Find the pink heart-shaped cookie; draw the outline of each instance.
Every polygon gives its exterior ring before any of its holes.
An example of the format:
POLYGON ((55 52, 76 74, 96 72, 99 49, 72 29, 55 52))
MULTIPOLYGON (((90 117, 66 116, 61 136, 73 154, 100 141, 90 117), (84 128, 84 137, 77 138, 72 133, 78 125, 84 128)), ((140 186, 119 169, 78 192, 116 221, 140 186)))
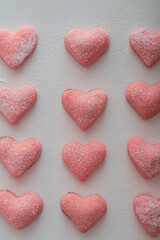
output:
POLYGON ((139 30, 138 30, 132 33, 130 37, 130 44, 133 49, 141 58, 146 65, 146 66, 150 68, 151 67, 160 59, 160 32, 154 35, 152 35, 147 31, 143 29, 139 30))
POLYGON ((144 178, 149 179, 153 177, 158 173, 160 172, 160 144, 150 145, 144 140, 142 138, 138 137, 134 137, 130 139, 128 143, 128 153, 136 167, 139 172, 144 178))
POLYGON ((101 196, 97 195, 91 195, 84 199, 82 198, 78 195, 74 193, 68 193, 62 197, 61 202, 60 202, 62 210, 76 225, 82 233, 84 233, 89 230, 92 226, 94 226, 97 221, 105 214, 107 210, 107 206, 105 201, 101 196))
POLYGON ((12 125, 16 124, 29 109, 35 104, 37 97, 37 92, 35 88, 31 86, 27 85, 25 86, 24 86, 15 91, 12 90, 6 87, 1 88, 0 91, 0 111, 4 116, 12 125))
POLYGON ((0 191, 0 213, 4 216, 7 221, 17 229, 20 229, 24 228, 29 225, 38 217, 41 212, 43 207, 43 203, 41 199, 37 194, 33 193, 27 193, 19 197, 8 191, 4 190, 5 191, 0 191))
POLYGON ((7 137, 3 137, 5 138, 0 138, 0 159, 6 167, 11 174, 16 178, 20 177, 23 173, 27 170, 37 161, 40 156, 42 147, 41 146, 41 145, 37 140, 33 139, 28 139, 20 143, 17 143, 14 139, 7 137))
POLYGON ((63 159, 66 164, 80 181, 85 181, 89 176, 101 163, 105 158, 106 154, 106 149, 103 143, 97 141, 93 141, 88 144, 89 145, 83 146, 78 142, 71 142, 66 145, 63 150, 63 159))
POLYGON ((101 29, 95 29, 91 31, 88 32, 77 29, 73 29, 68 32, 65 37, 65 44, 66 48, 69 52, 78 62, 84 66, 88 67, 89 66, 94 62, 108 49, 109 43, 109 36, 107 32, 105 30, 101 29))
POLYGON ((82 130, 86 130, 93 125, 96 120, 104 110, 107 103, 107 96, 104 91, 103 91, 99 89, 93 90, 87 93, 88 94, 84 94, 81 92, 76 90, 72 90, 71 89, 64 91, 64 92, 62 96, 62 101, 63 105, 66 110, 74 120, 75 120, 82 130))
POLYGON ((160 200, 158 200, 154 199, 151 195, 143 194, 138 196, 137 196, 134 202, 134 209, 137 217, 140 221, 146 231, 149 235, 153 237, 157 237, 160 233, 160 200))
POLYGON ((15 69, 19 67, 27 57, 31 54, 35 47, 37 42, 37 35, 34 29, 35 28, 33 28, 29 26, 25 26, 20 29, 14 34, 12 34, 6 30, 0 30, 0 55, 4 60, 10 67, 15 69))
POLYGON ((151 87, 146 84, 145 82, 141 81, 137 81, 129 85, 126 91, 126 98, 131 105, 138 113, 141 117, 145 119, 149 119, 156 115, 156 114, 160 112, 160 82, 155 85, 151 87))

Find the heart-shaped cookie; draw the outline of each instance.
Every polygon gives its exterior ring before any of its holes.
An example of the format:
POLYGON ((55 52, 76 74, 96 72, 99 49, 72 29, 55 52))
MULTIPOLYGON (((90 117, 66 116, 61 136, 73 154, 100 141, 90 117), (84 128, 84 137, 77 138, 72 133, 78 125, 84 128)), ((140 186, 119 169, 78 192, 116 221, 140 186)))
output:
POLYGON ((133 49, 140 57, 146 65, 146 66, 150 68, 151 67, 160 59, 160 32, 154 35, 152 35, 147 31, 143 29, 139 30, 138 30, 132 33, 130 37, 130 44, 133 49))
POLYGON ((43 207, 43 203, 41 199, 37 194, 33 193, 26 193, 23 195, 19 197, 8 191, 4 190, 5 191, 0 191, 0 213, 4 216, 7 221, 17 229, 21 229, 24 228, 29 225, 38 217, 41 212, 43 207))
POLYGON ((65 44, 66 48, 69 52, 78 62, 84 66, 88 67, 89 66, 94 62, 108 49, 109 43, 109 36, 107 32, 105 30, 101 29, 95 29, 91 31, 88 32, 77 29, 73 29, 68 32, 65 37, 65 44))
POLYGON ((92 226, 94 226, 97 221, 105 214, 107 210, 107 206, 105 201, 101 196, 97 195, 91 195, 84 199, 82 198, 78 195, 74 193, 68 193, 62 197, 61 202, 60 202, 62 210, 76 225, 82 233, 84 233, 89 230, 92 226))
POLYGON ((37 161, 40 156, 42 147, 41 146, 41 145, 37 140, 33 139, 28 139, 20 143, 17 143, 14 139, 7 137, 2 137, 4 138, 0 138, 0 159, 6 167, 11 174, 16 178, 20 177, 23 173, 27 170, 37 161))
POLYGON ((15 91, 12 90, 6 87, 1 88, 0 91, 0 111, 4 116, 12 125, 16 124, 29 109, 35 104, 37 97, 37 92, 35 88, 31 86, 27 85, 26 86, 22 86, 22 87, 15 91))
POLYGON ((156 115, 156 114, 160 112, 160 82, 155 85, 151 87, 146 84, 145 82, 141 81, 136 81, 129 85, 126 91, 126 98, 131 105, 138 113, 141 117, 145 119, 149 119, 156 115))
POLYGON ((99 89, 93 90, 87 93, 88 94, 83 94, 82 92, 75 90, 70 89, 65 91, 64 92, 62 96, 62 101, 63 105, 66 110, 74 120, 75 120, 82 130, 86 130, 93 125, 96 120, 104 110, 107 103, 107 96, 104 91, 103 91, 99 89))
POLYGON ((142 138, 138 137, 134 137, 130 139, 128 143, 128 153, 136 167, 139 172, 144 178, 149 179, 153 177, 158 173, 160 172, 160 144, 150 145, 144 140, 142 138))
POLYGON ((93 141, 86 145, 87 146, 83 146, 78 142, 71 142, 66 145, 63 150, 63 159, 66 164, 80 181, 85 181, 89 176, 101 163, 105 158, 106 154, 106 149, 103 143, 97 141, 93 141))
POLYGON ((154 199, 151 195, 143 194, 138 196, 137 196, 134 202, 134 209, 137 217, 140 221, 146 231, 149 235, 153 237, 157 237, 160 233, 160 200, 158 200, 154 199))
POLYGON ((14 34, 12 34, 6 30, 0 30, 0 55, 4 60, 10 67, 15 69, 19 67, 27 57, 31 54, 35 47, 37 42, 37 35, 34 29, 35 28, 33 28, 29 26, 25 26, 20 29, 14 34))

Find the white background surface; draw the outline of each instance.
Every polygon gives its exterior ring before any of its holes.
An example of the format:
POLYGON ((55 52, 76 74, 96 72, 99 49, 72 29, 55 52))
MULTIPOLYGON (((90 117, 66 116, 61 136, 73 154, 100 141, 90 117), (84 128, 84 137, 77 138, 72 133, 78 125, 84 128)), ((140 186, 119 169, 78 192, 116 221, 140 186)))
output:
POLYGON ((125 90, 130 83, 137 80, 142 80, 152 86, 160 80, 160 60, 152 69, 147 68, 129 46, 129 36, 135 30, 142 28, 148 29, 153 34, 160 31, 160 0, 154 0, 67 0, 29 0, 25 1, 19 0, 0 0, 0 28, 15 32, 22 26, 31 25, 36 29, 38 36, 38 45, 34 52, 19 69, 13 70, 0 59, 0 87, 7 86, 14 89, 26 84, 32 84, 38 91, 38 100, 36 104, 20 121, 17 125, 12 126, 0 115, 0 135, 14 137, 18 142, 33 137, 42 142, 43 152, 39 160, 22 176, 17 180, 13 179, 4 166, 0 163, 0 189, 7 189, 18 195, 28 192, 35 192, 41 196, 44 202, 43 212, 37 220, 24 230, 17 230, 7 223, 4 218, 0 215, 0 239, 11 240, 50 240, 54 239, 85 240, 147 240, 152 239, 143 229, 136 218, 133 211, 133 201, 138 194, 147 193, 151 194, 156 198, 160 198, 160 175, 150 180, 145 180, 136 170, 127 153, 127 143, 130 138, 137 135, 143 138, 151 144, 160 142, 160 114, 147 121, 143 120, 131 107, 125 100, 125 90), (86 92, 92 89, 101 88, 107 93, 109 100, 105 111, 93 126, 84 133, 65 111, 61 103, 61 95, 67 88, 71 88, 86 92), (108 51, 94 64, 89 68, 83 67, 72 58, 64 48, 64 37, 67 31, 75 28, 79 28, 87 31, 96 28, 104 28, 110 34, 110 45, 108 51), (106 200, 108 207, 108 212, 95 226, 83 235, 66 216, 62 213, 59 205, 61 197, 69 191, 77 193, 83 197, 92 194, 99 194, 106 200), (78 141, 84 145, 93 140, 101 141, 107 146, 107 160, 90 176, 86 182, 79 182, 62 161, 61 153, 64 145, 73 140, 78 141))

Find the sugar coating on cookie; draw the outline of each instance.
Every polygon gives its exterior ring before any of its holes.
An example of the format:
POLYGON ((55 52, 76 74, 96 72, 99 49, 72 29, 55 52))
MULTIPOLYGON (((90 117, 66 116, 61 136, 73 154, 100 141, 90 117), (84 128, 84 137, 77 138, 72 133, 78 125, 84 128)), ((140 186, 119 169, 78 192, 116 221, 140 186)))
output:
POLYGON ((60 204, 63 212, 73 221, 82 233, 83 233, 87 232, 90 228, 94 226, 97 221, 106 213, 107 209, 107 205, 105 201, 101 196, 97 195, 91 195, 86 198, 82 198, 78 195, 74 193, 68 193, 62 197, 60 204))
POLYGON ((85 181, 96 168, 102 163, 105 158, 106 154, 106 149, 103 143, 97 141, 93 141, 86 145, 87 146, 83 146, 78 142, 71 142, 66 145, 63 149, 63 159, 65 163, 71 170, 80 181, 85 181))
POLYGON ((12 138, 8 137, 2 137, 4 138, 0 138, 0 159, 6 167, 13 177, 18 178, 36 162, 40 156, 42 148, 40 143, 37 140, 33 139, 28 139, 20 143, 16 142, 17 141, 12 138))
POLYGON ((143 194, 138 196, 137 196, 134 202, 134 207, 135 213, 137 217, 140 221, 146 231, 149 235, 153 237, 157 237, 160 233, 160 200, 158 200, 154 199, 151 195, 143 194))
POLYGON ((89 66, 94 62, 108 49, 109 43, 109 36, 107 32, 105 30, 101 29, 95 29, 91 31, 87 32, 79 29, 74 29, 69 31, 66 35, 64 40, 66 48, 69 52, 78 62, 84 66, 88 67, 89 66))
POLYGON ((160 112, 160 82, 155 85, 151 87, 146 84, 145 82, 141 81, 136 81, 129 85, 126 91, 126 98, 131 105, 137 112, 141 117, 145 119, 149 119, 156 115, 156 114, 160 112))
POLYGON ((130 37, 130 44, 133 49, 141 58, 146 65, 146 66, 150 68, 151 67, 160 59, 160 32, 154 35, 152 35, 147 31, 144 29, 140 29, 142 30, 138 30, 132 33, 130 37))
POLYGON ((27 85, 25 86, 23 86, 15 91, 12 90, 6 87, 1 88, 0 91, 0 111, 9 122, 13 125, 17 123, 22 117, 35 103, 37 99, 37 92, 35 88, 31 86, 27 85))
POLYGON ((4 60, 10 67, 15 69, 19 67, 23 62, 32 52, 34 50, 37 43, 37 35, 33 27, 29 26, 26 26, 21 28, 14 34, 11 33, 6 30, 0 30, 0 55, 4 60))
POLYGON ((77 90, 74 90, 70 89, 65 91, 64 92, 62 96, 62 102, 65 109, 70 115, 77 123, 80 127, 82 130, 86 130, 93 125, 96 120, 101 114, 104 110, 107 103, 108 98, 105 92, 104 91, 99 89, 93 90, 85 94, 77 90))
POLYGON ((130 139, 128 143, 128 151, 129 155, 131 158, 137 169, 142 176, 147 179, 150 179, 160 172, 160 144, 156 144, 152 146, 153 145, 148 144, 145 140, 139 137, 134 137, 130 139))
POLYGON ((39 215, 41 213, 43 206, 43 202, 42 200, 37 194, 33 193, 26 193, 19 197, 18 197, 14 194, 6 190, 2 191, 0 191, 0 212, 9 223, 17 229, 21 229, 26 227, 32 223, 39 215))

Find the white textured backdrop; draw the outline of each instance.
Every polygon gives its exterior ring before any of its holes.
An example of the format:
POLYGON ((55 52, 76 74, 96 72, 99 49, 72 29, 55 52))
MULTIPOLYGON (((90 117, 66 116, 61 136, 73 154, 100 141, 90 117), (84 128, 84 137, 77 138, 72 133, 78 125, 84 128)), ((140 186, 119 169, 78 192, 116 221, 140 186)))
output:
POLYGON ((24 230, 17 230, 8 224, 4 218, 0 215, 0 239, 11 240, 41 240, 48 239, 93 240, 147 240, 152 239, 143 229, 136 218, 133 211, 133 200, 138 194, 147 193, 151 194, 156 198, 160 198, 160 175, 150 180, 143 179, 137 171, 127 154, 127 141, 132 137, 137 135, 143 138, 151 144, 160 142, 160 114, 148 121, 142 120, 125 100, 125 90, 130 83, 137 80, 142 80, 152 86, 160 80, 160 60, 152 69, 147 68, 129 46, 129 36, 134 30, 142 28, 148 29, 153 34, 160 31, 160 0, 154 0, 46 0, 29 0, 25 1, 19 0, 0 0, 0 28, 14 32, 24 25, 31 25, 36 29, 38 36, 38 45, 34 52, 18 70, 12 70, 0 58, 0 87, 6 86, 15 89, 26 84, 32 84, 38 91, 38 100, 36 104, 20 121, 17 125, 11 126, 0 114, 0 135, 12 137, 19 141, 32 137, 42 142, 43 152, 39 160, 23 176, 16 180, 10 175, 4 166, 0 162, 0 189, 7 189, 18 195, 31 191, 40 195, 44 202, 43 212, 37 220, 24 230), (109 101, 105 111, 93 126, 84 133, 64 110, 61 103, 61 95, 67 88, 73 88, 84 92, 101 87, 108 95, 109 101), (110 45, 108 51, 94 64, 90 68, 86 68, 77 63, 65 50, 63 41, 66 32, 74 28, 79 28, 85 30, 90 30, 96 28, 104 28, 110 34, 110 45), (70 191, 75 192, 84 197, 91 194, 99 194, 108 202, 108 213, 94 227, 83 235, 61 211, 59 203, 62 196, 70 191), (107 160, 90 176, 86 182, 79 182, 62 161, 62 150, 64 145, 73 140, 86 144, 93 140, 101 141, 107 146, 107 160))

